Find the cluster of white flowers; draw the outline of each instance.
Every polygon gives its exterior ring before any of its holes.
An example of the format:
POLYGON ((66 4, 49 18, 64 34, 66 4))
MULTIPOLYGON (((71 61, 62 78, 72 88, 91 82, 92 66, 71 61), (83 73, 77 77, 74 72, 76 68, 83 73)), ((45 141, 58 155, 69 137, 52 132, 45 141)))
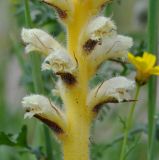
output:
MULTIPOLYGON (((88 61, 88 67, 93 68, 94 74, 96 71, 98 66, 105 61, 112 58, 119 58, 125 56, 127 56, 128 50, 132 45, 133 43, 132 39, 126 36, 118 35, 117 32, 117 28, 110 18, 99 16, 91 18, 87 25, 83 29, 79 38, 79 46, 81 49, 82 54, 86 57, 84 61, 88 61)), ((46 57, 42 65, 42 70, 52 70, 55 74, 59 75, 62 80, 64 80, 64 84, 68 85, 73 82, 77 82, 75 78, 79 71, 78 64, 78 59, 69 54, 67 50, 62 46, 53 38, 45 32, 39 29, 22 29, 22 38, 26 46, 26 53, 33 51, 37 51, 42 53, 46 57)), ((95 88, 89 91, 86 104, 92 111, 99 105, 103 103, 130 101, 129 91, 133 89, 135 85, 133 81, 129 80, 124 77, 116 77, 104 82, 95 88)), ((43 96, 37 95, 31 95, 23 99, 23 105, 27 112, 24 117, 29 117, 36 116, 48 119, 52 122, 57 123, 60 127, 62 124, 58 122, 60 122, 61 117, 64 117, 62 112, 51 102, 47 98, 43 96)), ((66 0, 44 0, 45 3, 52 4, 56 9, 60 8, 64 11, 73 11, 72 5, 72 1, 66 0)), ((100 6, 109 0, 100 0, 98 1, 94 0, 97 6, 100 6)), ((60 92, 64 92, 64 90, 60 90, 60 92)))

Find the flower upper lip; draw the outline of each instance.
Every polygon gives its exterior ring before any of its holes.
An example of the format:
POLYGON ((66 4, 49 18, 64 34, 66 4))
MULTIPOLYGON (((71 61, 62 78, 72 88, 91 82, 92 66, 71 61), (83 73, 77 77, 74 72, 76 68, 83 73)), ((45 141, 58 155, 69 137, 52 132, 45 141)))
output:
POLYGON ((45 56, 46 56, 51 52, 57 49, 62 48, 62 46, 54 39, 49 34, 42 30, 36 28, 32 29, 28 29, 24 28, 23 27, 21 35, 22 39, 26 45, 26 46, 25 50, 27 54, 28 53, 32 51, 38 51, 44 55, 45 56))

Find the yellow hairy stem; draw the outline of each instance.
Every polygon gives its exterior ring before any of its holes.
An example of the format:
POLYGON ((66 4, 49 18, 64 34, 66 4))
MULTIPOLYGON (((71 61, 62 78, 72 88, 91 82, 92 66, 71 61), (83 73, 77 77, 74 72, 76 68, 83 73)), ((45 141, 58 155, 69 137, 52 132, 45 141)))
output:
POLYGON ((78 46, 79 42, 80 34, 82 31, 82 30, 88 22, 89 18, 91 17, 92 9, 93 8, 92 5, 91 0, 90 3, 88 3, 89 1, 84 2, 86 3, 75 2, 75 5, 74 12, 69 23, 67 25, 68 41, 68 47, 69 53, 73 54, 77 54, 79 53, 75 53, 79 50, 78 46))
POLYGON ((65 104, 67 113, 68 123, 67 135, 63 140, 64 160, 88 160, 89 158, 89 134, 91 119, 91 113, 88 109, 88 106, 86 106, 86 100, 88 89, 88 82, 89 76, 88 78, 87 62, 85 59, 84 53, 82 53, 82 47, 80 47, 79 43, 79 39, 82 32, 82 30, 88 22, 90 15, 91 7, 91 3, 87 4, 86 3, 82 4, 78 1, 74 0, 75 9, 73 14, 72 17, 72 21, 70 21, 68 25, 67 23, 68 45, 68 53, 69 53, 76 58, 78 62, 77 63, 79 69, 77 73, 77 78, 76 76, 77 82, 72 86, 66 86, 66 89, 71 87, 72 88, 68 90, 68 92, 63 93, 63 100, 65 104))

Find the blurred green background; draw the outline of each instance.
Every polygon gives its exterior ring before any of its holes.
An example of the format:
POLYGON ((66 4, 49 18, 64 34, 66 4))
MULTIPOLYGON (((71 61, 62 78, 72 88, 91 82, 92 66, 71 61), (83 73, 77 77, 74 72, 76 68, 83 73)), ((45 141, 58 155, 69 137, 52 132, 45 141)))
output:
MULTIPOLYGON (((34 91, 32 75, 32 65, 28 58, 29 56, 24 54, 24 46, 21 40, 20 33, 22 28, 26 26, 25 21, 24 4, 24 0, 1 0, 0 3, 0 160, 46 160, 45 139, 43 125, 38 121, 34 119, 30 120, 24 120, 23 118, 24 112, 21 106, 21 99, 27 94, 33 93, 34 91)), ((104 106, 99 116, 92 126, 90 142, 91 146, 91 154, 92 160, 118 160, 121 144, 122 132, 129 107, 129 103, 122 104, 110 105, 104 106)), ((148 4, 147 0, 115 0, 113 4, 103 11, 105 15, 109 15, 114 21, 118 28, 118 32, 122 34, 132 36, 134 39, 134 46, 132 50, 133 53, 141 55, 143 51, 147 49, 147 30, 147 10, 148 4)), ((135 115, 134 127, 132 134, 129 138, 130 147, 129 149, 128 160, 141 159, 146 160, 147 150, 147 132, 146 128, 147 122, 147 86, 144 86, 138 104, 135 115)), ((62 26, 56 19, 56 13, 49 7, 36 0, 30 0, 31 14, 34 27, 40 28, 45 30, 57 38, 61 43, 65 44, 65 32, 62 26)), ((91 79, 90 86, 94 86, 105 79, 118 75, 125 75, 131 78, 134 78, 135 73, 129 64, 122 66, 124 65, 109 61, 102 65, 96 76, 91 79)), ((54 87, 54 82, 57 78, 53 74, 48 72, 49 73, 42 73, 45 90, 45 94, 52 96, 57 103, 60 103, 60 99, 54 95, 51 94, 51 91, 54 87)), ((52 144, 54 160, 60 160, 62 159, 60 147, 52 132, 52 144)), ((155 159, 158 160, 159 151, 159 128, 156 133, 155 159)))

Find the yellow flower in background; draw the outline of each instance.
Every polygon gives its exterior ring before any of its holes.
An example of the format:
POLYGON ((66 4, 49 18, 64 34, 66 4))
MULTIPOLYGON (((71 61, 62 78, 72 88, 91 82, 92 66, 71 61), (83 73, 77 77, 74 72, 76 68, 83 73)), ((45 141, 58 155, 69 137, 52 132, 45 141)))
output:
POLYGON ((153 75, 159 75, 159 66, 155 66, 156 60, 156 56, 150 53, 146 52, 145 51, 142 57, 136 56, 136 58, 133 54, 129 53, 128 56, 129 61, 135 66, 137 70, 136 81, 141 85, 145 84, 150 76, 153 75))

